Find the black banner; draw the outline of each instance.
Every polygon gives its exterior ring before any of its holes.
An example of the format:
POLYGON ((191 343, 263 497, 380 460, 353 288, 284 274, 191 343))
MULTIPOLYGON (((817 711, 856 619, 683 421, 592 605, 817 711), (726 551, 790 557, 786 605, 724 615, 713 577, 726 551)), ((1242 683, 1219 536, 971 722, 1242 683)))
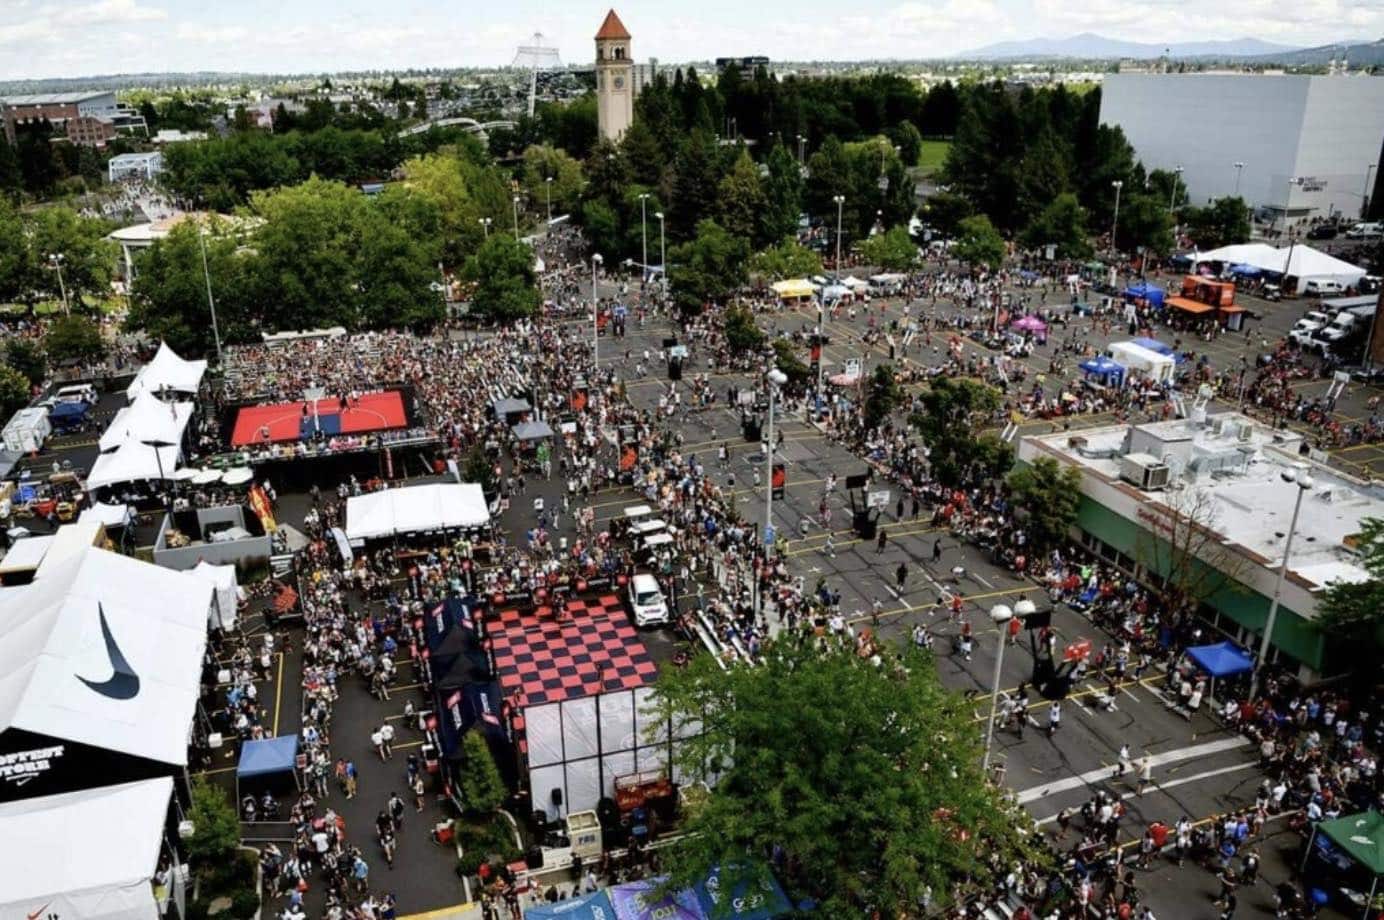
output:
POLYGON ((0 735, 0 802, 34 798, 178 774, 179 768, 162 762, 83 744, 69 742, 20 729, 9 729, 0 735))

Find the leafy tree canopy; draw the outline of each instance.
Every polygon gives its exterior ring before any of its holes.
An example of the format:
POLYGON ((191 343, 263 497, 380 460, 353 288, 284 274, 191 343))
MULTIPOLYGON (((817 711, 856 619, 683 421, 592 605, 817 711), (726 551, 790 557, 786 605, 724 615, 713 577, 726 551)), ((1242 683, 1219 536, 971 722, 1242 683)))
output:
POLYGON ((929 463, 937 479, 949 487, 959 485, 975 471, 994 471, 1001 463, 995 450, 984 437, 977 437, 978 430, 991 421, 1001 402, 1001 393, 993 387, 971 378, 940 377, 933 380, 928 390, 922 394, 920 407, 910 420, 930 449, 929 463))
POLYGON ((1003 264, 1007 249, 1004 240, 985 215, 976 215, 961 220, 958 228, 959 233, 951 253, 958 259, 973 266, 985 266, 995 270, 1003 264))
POLYGON ((872 236, 861 242, 859 249, 861 256, 866 264, 879 267, 888 271, 906 271, 915 267, 919 258, 918 248, 905 227, 895 227, 885 232, 872 236))
POLYGON ((1041 552, 1060 546, 1066 541, 1071 527, 1075 523, 1080 503, 1080 472, 1074 467, 1060 465, 1050 457, 1038 457, 1033 464, 1015 470, 1009 474, 1007 482, 1014 504, 1021 514, 1034 551, 1041 552))
POLYGON ((806 277, 820 273, 823 269, 821 257, 814 251, 797 243, 790 238, 786 239, 755 254, 750 259, 749 268, 750 272, 770 281, 806 277))
POLYGON ((508 321, 533 315, 538 309, 541 298, 536 283, 533 252, 527 244, 517 241, 507 234, 494 234, 484 242, 468 264, 466 271, 467 277, 476 282, 477 288, 472 302, 473 310, 480 315, 495 321, 508 321))

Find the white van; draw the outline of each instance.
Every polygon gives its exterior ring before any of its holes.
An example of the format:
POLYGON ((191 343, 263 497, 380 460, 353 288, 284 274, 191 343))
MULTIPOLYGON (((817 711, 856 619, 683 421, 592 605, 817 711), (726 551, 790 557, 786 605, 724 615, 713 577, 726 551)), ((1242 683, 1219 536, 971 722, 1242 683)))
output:
POLYGON ((99 396, 92 384, 78 384, 61 387, 43 402, 46 406, 51 407, 63 403, 80 403, 88 405, 94 405, 99 402, 99 396))
POLYGON ((660 586, 652 574, 634 574, 629 587, 629 600, 633 614, 635 625, 639 627, 668 624, 670 618, 667 604, 660 586))
POLYGON ((669 528, 666 522, 660 519, 653 518, 638 521, 630 526, 629 530, 632 537, 636 539, 651 536, 668 530, 669 528))
POLYGON ((1346 290, 1345 286, 1336 281, 1327 279, 1311 279, 1306 282, 1302 292, 1307 296, 1324 296, 1341 294, 1346 290))

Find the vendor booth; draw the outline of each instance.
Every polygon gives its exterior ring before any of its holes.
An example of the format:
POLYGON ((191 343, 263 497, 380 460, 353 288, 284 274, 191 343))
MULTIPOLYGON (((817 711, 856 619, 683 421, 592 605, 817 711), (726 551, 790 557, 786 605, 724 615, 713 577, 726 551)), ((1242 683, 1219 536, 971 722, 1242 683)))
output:
POLYGON ((1185 653, 1187 657, 1195 666, 1209 675, 1211 679, 1207 697, 1215 698, 1215 680, 1250 672, 1253 668, 1253 660, 1247 652, 1228 640, 1213 644, 1188 648, 1185 653))
POLYGON ((61 402, 51 408, 48 413, 48 418, 52 428, 61 432, 69 432, 78 428, 85 423, 90 409, 88 404, 81 402, 61 402))
POLYGON ((1360 813, 1321 821, 1312 830, 1302 868, 1309 887, 1324 891, 1332 889, 1365 920, 1377 915, 1377 909, 1371 909, 1380 886, 1380 877, 1384 875, 1384 816, 1374 809, 1360 813), (1368 885, 1368 895, 1363 889, 1368 885))
MULTIPOLYGON (((181 866, 174 863, 165 887, 155 878, 165 846, 173 781, 165 777, 0 804, 0 822, 9 843, 0 862, 0 920, 36 920, 41 917, 65 920, 159 920, 170 898, 183 903, 181 866)), ((177 856, 173 847, 166 847, 169 856, 177 856)))
POLYGON ((1152 351, 1173 358, 1177 363, 1181 363, 1186 359, 1177 353, 1174 348, 1156 339, 1145 337, 1139 337, 1131 340, 1134 344, 1152 351))
POLYGON ((1141 281, 1126 288, 1123 292, 1123 298, 1128 302, 1136 303, 1142 301, 1156 309, 1162 309, 1164 305, 1165 292, 1161 287, 1147 282, 1141 281))
POLYGON ((1126 369, 1127 373, 1139 373, 1159 383, 1170 383, 1175 376, 1176 362, 1170 357, 1127 341, 1128 342, 1114 342, 1109 345, 1110 357, 1126 369))
POLYGON ((723 884, 722 871, 719 866, 712 870, 706 879, 690 888, 667 892, 661 891, 664 878, 633 881, 565 902, 535 905, 525 911, 525 920, 671 920, 772 920, 788 913, 792 907, 777 880, 768 874, 760 880, 743 879, 733 884, 723 884))
POLYGON ((436 483, 380 491, 348 498, 346 513, 346 534, 351 542, 391 537, 402 534, 435 532, 453 529, 470 529, 488 526, 491 518, 480 484, 460 483, 436 483))
POLYGON ((1011 323, 1011 328, 1017 331, 1033 335, 1041 345, 1047 340, 1048 325, 1038 317, 1030 314, 1018 318, 1011 323))
POLYGON ((186 768, 188 739, 199 695, 212 586, 187 576, 90 546, 78 555, 41 565, 33 583, 0 591, 0 689, 0 779, 0 801, 30 798, 181 773, 186 768))
POLYGON ((211 627, 225 630, 234 629, 238 619, 238 607, 243 594, 238 585, 235 565, 216 565, 203 560, 190 570, 191 575, 209 583, 214 587, 213 603, 209 616, 209 623, 211 627))
POLYGON ((258 796, 267 791, 282 793, 291 790, 302 790, 302 779, 297 766, 298 738, 295 734, 257 740, 247 740, 242 743, 236 773, 237 801, 247 794, 258 796))
POLYGON ((792 279, 779 281, 772 284, 771 288, 780 299, 787 300, 797 300, 810 298, 814 296, 818 287, 805 279, 792 279))
POLYGON ((1099 355, 1080 363, 1079 368, 1086 376, 1102 386, 1113 387, 1117 388, 1123 385, 1125 372, 1124 367, 1109 357, 1103 355, 1099 355))

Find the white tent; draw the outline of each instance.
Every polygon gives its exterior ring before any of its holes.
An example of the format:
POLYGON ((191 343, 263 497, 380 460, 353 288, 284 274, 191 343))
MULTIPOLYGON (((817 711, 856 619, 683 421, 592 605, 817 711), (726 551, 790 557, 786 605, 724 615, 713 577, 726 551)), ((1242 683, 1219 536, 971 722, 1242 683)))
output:
POLYGON ((194 576, 212 584, 215 589, 214 602, 207 621, 211 626, 226 629, 234 628, 238 619, 238 606, 241 596, 235 565, 214 565, 203 560, 189 572, 194 576))
MULTIPOLYGON (((45 568, 34 583, 0 591, 0 746, 14 731, 173 766, 185 766, 189 731, 198 698, 212 586, 183 574, 93 547, 79 555, 45 568)), ((85 768, 96 773, 86 778, 89 784, 99 783, 101 764, 95 757, 85 768)), ((34 781, 23 794, 44 795, 43 783, 34 781)))
POLYGON ((91 507, 83 510, 78 518, 78 522, 95 521, 109 528, 128 526, 134 519, 134 511, 131 506, 123 504, 107 504, 98 502, 91 507))
POLYGON ((178 445, 194 410, 191 402, 165 403, 148 391, 143 391, 136 395, 132 404, 119 410, 99 441, 100 450, 104 452, 116 449, 126 440, 145 441, 161 441, 178 445))
POLYGON ((5 827, 4 844, 0 846, 0 919, 58 917, 64 920, 156 920, 160 915, 152 880, 158 864, 173 784, 171 778, 166 777, 0 804, 0 826, 5 827))
POLYGON ((130 482, 173 478, 179 460, 180 448, 176 446, 154 448, 133 439, 127 439, 115 449, 99 455, 87 477, 86 486, 91 489, 130 482))
POLYGON ((852 276, 848 276, 839 282, 843 286, 857 292, 867 290, 869 286, 869 282, 852 276))
POLYGON ((1162 354, 1132 342, 1114 342, 1108 347, 1111 357, 1128 371, 1140 373, 1160 383, 1170 382, 1175 374, 1176 362, 1173 356, 1162 354))
POLYGON ((52 428, 47 408, 32 407, 17 411, 4 428, 2 436, 5 448, 12 451, 30 452, 39 450, 51 432, 52 428))
POLYGON ((391 489, 348 498, 346 534, 353 541, 390 536, 397 534, 430 532, 451 528, 473 528, 487 525, 491 519, 482 488, 479 484, 447 483, 391 489))
POLYGON ((133 401, 140 392, 158 393, 167 390, 183 393, 196 393, 207 368, 207 360, 186 361, 173 352, 166 344, 161 342, 159 349, 155 356, 136 376, 127 389, 127 397, 133 401))
POLYGON ((1299 289, 1309 280, 1331 280, 1346 286, 1355 286, 1366 273, 1364 269, 1334 257, 1302 243, 1280 248, 1261 243, 1249 243, 1227 246, 1206 252, 1194 254, 1194 263, 1218 262, 1230 265, 1245 264, 1264 271, 1297 278, 1299 289))

